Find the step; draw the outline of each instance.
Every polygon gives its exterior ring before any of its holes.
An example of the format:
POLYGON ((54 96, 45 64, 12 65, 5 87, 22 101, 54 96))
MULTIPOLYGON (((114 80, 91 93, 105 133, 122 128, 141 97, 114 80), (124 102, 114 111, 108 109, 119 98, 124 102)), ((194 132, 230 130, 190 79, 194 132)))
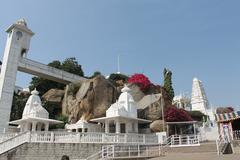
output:
POLYGON ((217 152, 216 144, 215 141, 211 141, 209 142, 205 142, 200 144, 200 146, 192 146, 176 147, 167 147, 169 148, 165 151, 172 153, 196 153, 211 152, 217 152))

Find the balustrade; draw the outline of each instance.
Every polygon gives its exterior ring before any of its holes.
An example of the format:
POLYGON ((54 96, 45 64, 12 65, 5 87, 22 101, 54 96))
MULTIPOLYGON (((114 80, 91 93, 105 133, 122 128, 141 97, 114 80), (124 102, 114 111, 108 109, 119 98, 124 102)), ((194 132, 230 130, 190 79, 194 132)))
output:
POLYGON ((170 142, 171 146, 170 144, 171 147, 184 146, 193 146, 200 145, 200 139, 199 135, 172 135, 170 139, 171 143, 170 142))
POLYGON ((125 158, 137 158, 158 157, 163 155, 162 149, 161 145, 107 145, 102 147, 101 158, 104 159, 125 158))
POLYGON ((0 154, 1 154, 9 150, 22 144, 29 141, 30 139, 30 132, 25 132, 20 134, 19 134, 14 137, 11 138, 5 141, 0 143, 0 154))
POLYGON ((115 144, 113 143, 122 144, 157 144, 158 142, 158 137, 154 134, 137 134, 129 133, 125 134, 105 133, 92 133, 88 132, 88 133, 66 132, 50 132, 46 131, 40 132, 36 131, 34 132, 26 132, 15 135, 6 135, 2 137, 2 141, 0 144, 0 153, 2 153, 11 149, 26 142, 39 143, 108 143, 115 144))

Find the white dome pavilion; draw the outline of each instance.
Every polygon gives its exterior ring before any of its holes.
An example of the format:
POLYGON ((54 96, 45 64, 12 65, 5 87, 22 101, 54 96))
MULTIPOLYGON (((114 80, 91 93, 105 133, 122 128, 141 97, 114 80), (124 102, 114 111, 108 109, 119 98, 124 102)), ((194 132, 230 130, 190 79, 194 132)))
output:
POLYGON ((62 122, 57 120, 49 119, 49 114, 46 109, 42 107, 42 104, 39 95, 38 95, 39 93, 36 89, 31 92, 31 96, 28 99, 26 104, 22 115, 22 119, 17 120, 9 122, 9 124, 13 124, 18 125, 20 126, 21 132, 26 131, 34 131, 38 130, 39 131, 43 130, 48 131, 49 125, 50 124, 55 124, 64 123, 62 122))
POLYGON ((93 119, 91 121, 103 123, 105 124, 105 132, 107 133, 109 132, 114 133, 112 132, 119 133, 137 133, 138 131, 138 123, 148 123, 152 121, 138 118, 137 115, 137 105, 133 98, 131 94, 130 95, 131 90, 125 85, 123 89, 121 90, 122 92, 117 102, 111 105, 107 111, 106 112, 106 117, 104 117, 93 119))

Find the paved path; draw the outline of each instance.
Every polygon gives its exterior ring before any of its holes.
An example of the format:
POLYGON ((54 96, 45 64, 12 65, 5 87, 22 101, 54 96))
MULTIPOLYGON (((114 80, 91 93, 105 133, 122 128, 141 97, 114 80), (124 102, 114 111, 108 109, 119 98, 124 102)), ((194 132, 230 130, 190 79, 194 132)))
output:
POLYGON ((216 153, 171 153, 167 154, 165 157, 155 158, 150 159, 152 160, 240 160, 240 154, 231 154, 218 156, 216 153))

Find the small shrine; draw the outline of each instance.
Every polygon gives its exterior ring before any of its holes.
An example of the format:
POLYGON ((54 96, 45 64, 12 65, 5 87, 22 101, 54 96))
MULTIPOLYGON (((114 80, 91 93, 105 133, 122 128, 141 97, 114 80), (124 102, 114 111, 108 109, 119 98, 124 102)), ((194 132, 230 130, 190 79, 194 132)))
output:
POLYGON ((48 131, 49 127, 49 125, 54 124, 59 124, 64 122, 56 120, 50 119, 49 120, 49 115, 48 111, 44 108, 43 109, 42 104, 39 95, 38 96, 39 92, 36 89, 31 92, 31 96, 28 99, 22 114, 22 119, 16 120, 9 122, 9 124, 18 125, 20 125, 18 127, 20 128, 20 132, 29 131, 48 131))
POLYGON ((85 120, 81 120, 81 119, 74 124, 67 124, 65 125, 65 129, 71 132, 83 132, 81 133, 88 132, 101 132, 102 130, 101 124, 100 123, 96 124, 94 123, 90 123, 85 120))
POLYGON ((93 119, 90 121, 103 123, 105 127, 105 133, 138 133, 138 124, 141 123, 150 123, 151 121, 143 119, 138 118, 137 115, 137 105, 132 96, 130 93, 131 90, 125 85, 125 87, 121 90, 122 92, 119 98, 116 103, 112 104, 106 112, 106 117, 104 117, 93 119))

